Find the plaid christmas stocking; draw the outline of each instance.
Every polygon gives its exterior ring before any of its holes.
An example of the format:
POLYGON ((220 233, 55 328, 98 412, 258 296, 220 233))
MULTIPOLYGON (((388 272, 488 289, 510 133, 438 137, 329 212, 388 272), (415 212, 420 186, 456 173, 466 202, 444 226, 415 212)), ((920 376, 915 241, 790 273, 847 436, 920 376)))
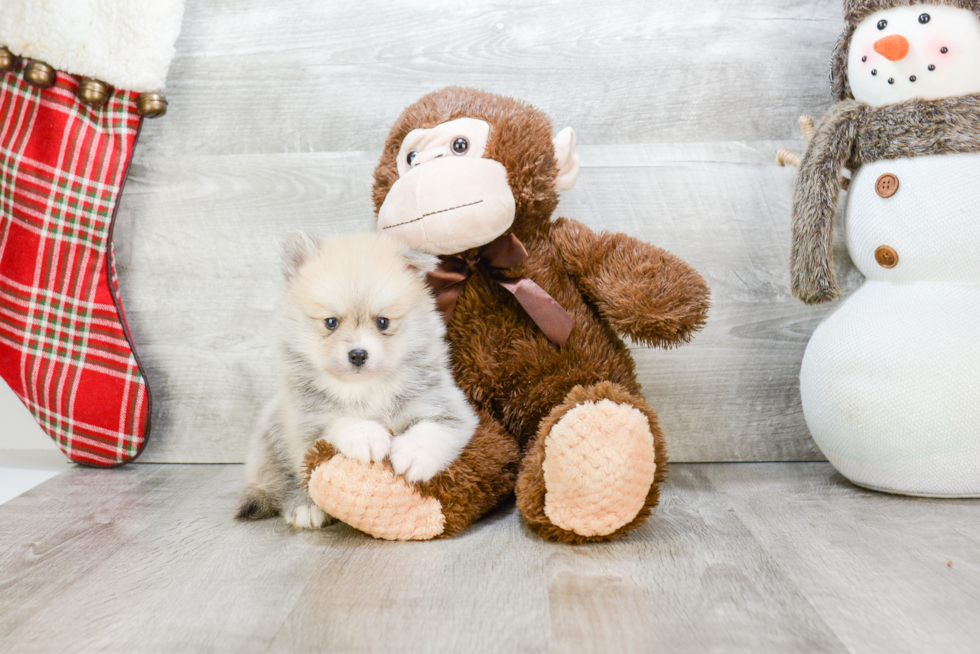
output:
MULTIPOLYGON (((87 53, 93 34, 73 34, 76 23, 61 24, 51 15, 62 11, 65 0, 15 0, 0 19, 0 39, 8 45, 0 51, 0 375, 31 411, 41 426, 73 461, 100 466, 118 465, 135 458, 146 444, 150 420, 150 394, 131 339, 119 295, 111 242, 113 222, 143 116, 161 115, 167 106, 161 95, 138 88, 147 81, 162 87, 161 70, 142 70, 113 68, 111 60, 126 57, 126 45, 99 43, 95 53, 87 53), (71 66, 78 76, 59 71, 62 65, 71 66)), ((76 8, 95 12, 83 22, 123 23, 117 31, 126 36, 127 20, 140 17, 121 15, 117 7, 88 6, 88 0, 71 0, 76 8)), ((168 17, 178 30, 183 3, 171 1, 175 14, 168 17)), ((164 75, 169 62, 176 30, 172 30, 162 67, 164 75)))

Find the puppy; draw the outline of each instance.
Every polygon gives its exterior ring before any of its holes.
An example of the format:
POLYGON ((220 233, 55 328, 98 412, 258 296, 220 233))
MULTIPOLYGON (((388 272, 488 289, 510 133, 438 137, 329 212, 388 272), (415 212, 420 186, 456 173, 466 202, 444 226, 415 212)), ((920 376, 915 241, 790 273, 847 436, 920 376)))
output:
POLYGON ((321 528, 332 519, 312 503, 303 485, 304 454, 321 437, 346 457, 367 463, 389 459, 395 472, 410 482, 426 481, 447 467, 467 445, 479 421, 450 373, 444 323, 425 284, 424 276, 438 264, 437 257, 409 250, 384 236, 369 234, 318 242, 296 231, 289 236, 284 257, 286 289, 279 307, 276 328, 278 395, 265 412, 250 445, 246 465, 246 487, 239 497, 236 518, 259 519, 281 514, 289 524, 301 528, 321 528))

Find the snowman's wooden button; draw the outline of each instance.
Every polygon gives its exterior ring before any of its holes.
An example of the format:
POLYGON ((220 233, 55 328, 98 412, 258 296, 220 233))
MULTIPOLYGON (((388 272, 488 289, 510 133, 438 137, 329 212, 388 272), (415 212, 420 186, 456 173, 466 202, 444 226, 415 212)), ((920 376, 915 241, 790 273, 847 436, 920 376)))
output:
POLYGON ((875 252, 875 261, 882 267, 888 269, 895 267, 897 265, 899 258, 895 249, 889 246, 879 246, 875 252))
POLYGON ((877 181, 875 187, 876 193, 883 198, 889 198, 896 194, 899 187, 899 179, 893 174, 887 173, 880 176, 877 181))

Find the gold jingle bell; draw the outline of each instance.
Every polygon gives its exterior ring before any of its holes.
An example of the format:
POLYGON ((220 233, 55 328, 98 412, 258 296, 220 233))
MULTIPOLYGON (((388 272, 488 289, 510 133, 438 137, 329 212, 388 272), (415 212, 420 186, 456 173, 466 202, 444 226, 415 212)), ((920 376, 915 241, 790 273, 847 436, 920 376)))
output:
POLYGON ((106 83, 96 79, 85 79, 79 84, 78 95, 81 102, 87 105, 95 107, 104 105, 109 100, 110 94, 109 88, 106 83))
POLYGON ((157 92, 145 92, 140 95, 138 101, 138 112, 145 118, 153 118, 161 116, 165 114, 167 110, 167 101, 161 93, 157 92))
POLYGON ((16 58, 8 48, 4 46, 0 46, 0 73, 14 70, 16 63, 16 58))
POLYGON ((56 72, 52 67, 43 62, 31 60, 24 69, 24 78, 27 83, 37 88, 42 89, 49 87, 55 83, 56 79, 56 72))

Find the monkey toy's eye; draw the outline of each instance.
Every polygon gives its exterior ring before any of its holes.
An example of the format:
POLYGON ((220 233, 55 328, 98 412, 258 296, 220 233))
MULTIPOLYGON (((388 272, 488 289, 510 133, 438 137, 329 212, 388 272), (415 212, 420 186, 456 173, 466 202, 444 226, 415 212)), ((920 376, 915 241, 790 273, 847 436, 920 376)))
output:
POLYGON ((332 318, 327 318, 324 322, 327 329, 332 331, 337 329, 339 326, 339 320, 335 318, 331 317, 332 318))
POLYGON ((409 152, 407 156, 406 161, 409 166, 411 166, 418 153, 418 152, 413 150, 409 152))
POLYGON ((925 24, 929 22, 930 22, 931 18, 929 14, 928 13, 924 13, 920 15, 918 19, 921 24, 925 24))
POLYGON ((880 30, 884 30, 887 26, 888 23, 887 20, 880 20, 877 24, 877 29, 880 30))
POLYGON ((452 144, 452 149, 455 155, 463 155, 467 152, 469 145, 468 141, 463 137, 457 137, 452 144))
POLYGON ((384 317, 379 317, 376 321, 377 326, 380 331, 384 331, 388 328, 389 324, 389 320, 384 317))

